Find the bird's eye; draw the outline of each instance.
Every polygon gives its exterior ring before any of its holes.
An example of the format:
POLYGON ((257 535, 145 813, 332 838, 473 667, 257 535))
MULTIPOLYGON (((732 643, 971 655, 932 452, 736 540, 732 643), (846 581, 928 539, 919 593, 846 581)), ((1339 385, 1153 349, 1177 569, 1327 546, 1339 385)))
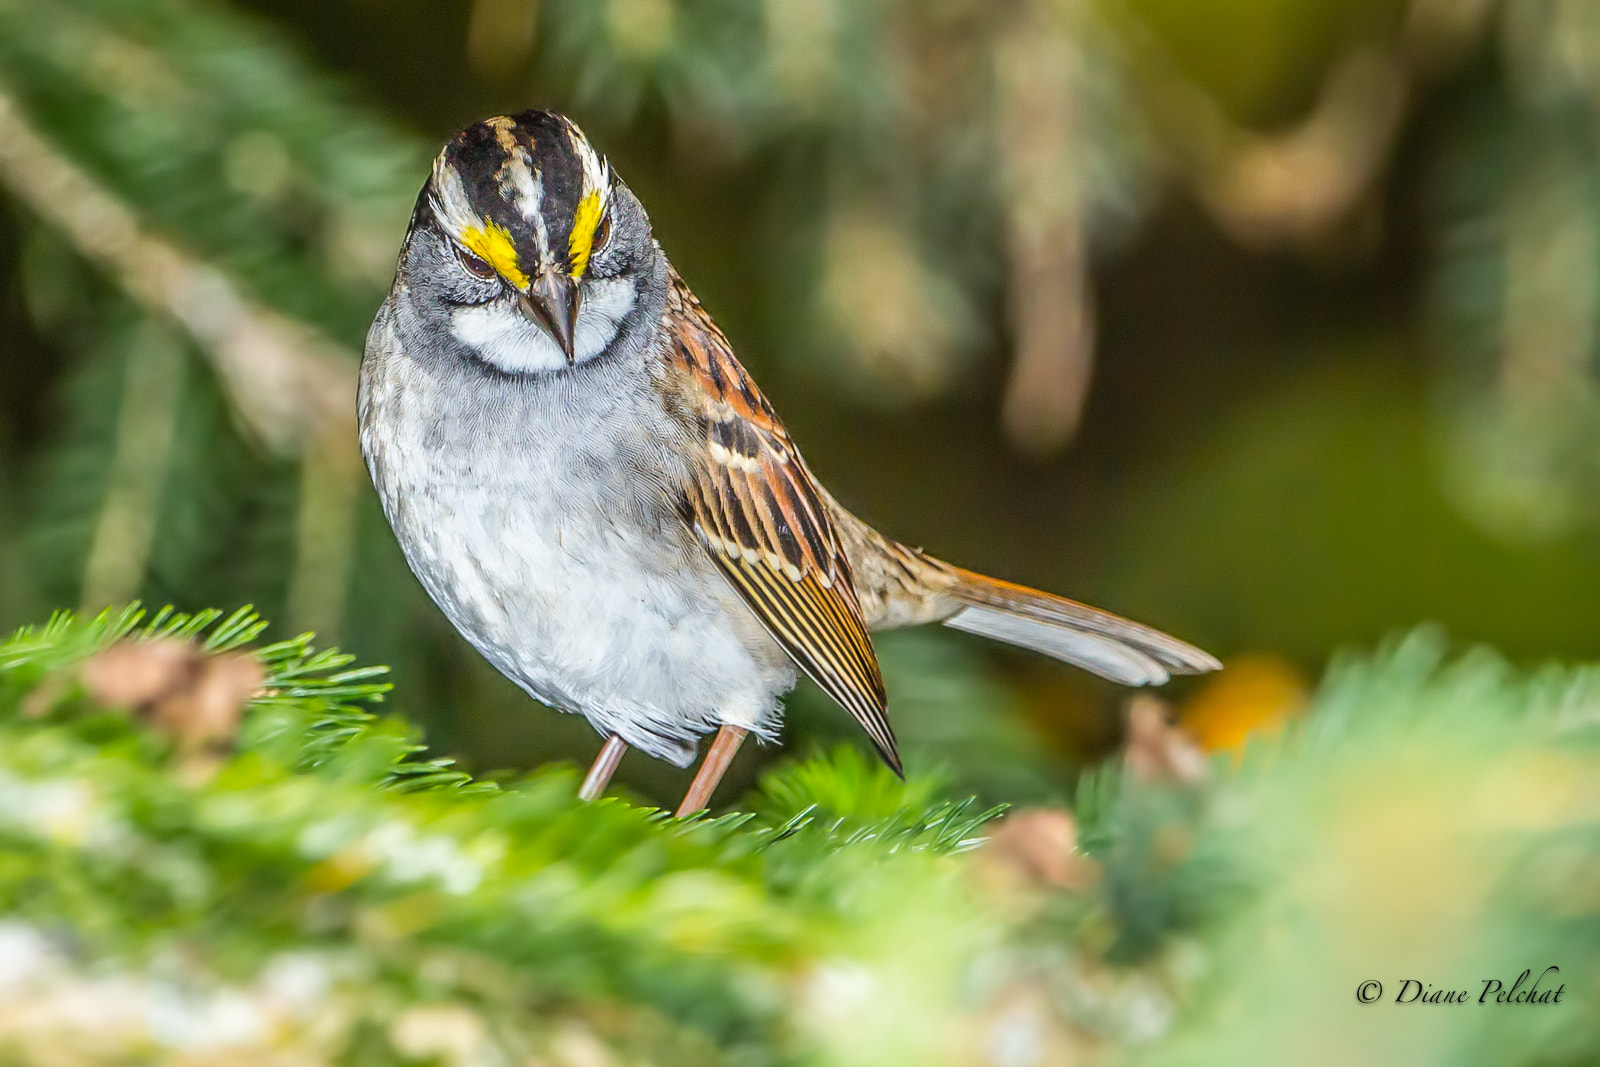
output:
POLYGON ((610 214, 608 212, 601 217, 596 229, 593 240, 593 246, 596 252, 604 249, 608 242, 612 231, 612 223, 610 214))
POLYGON ((497 274, 496 270, 490 263, 478 256, 464 249, 457 248, 457 255, 463 267, 472 275, 482 280, 493 280, 497 274))

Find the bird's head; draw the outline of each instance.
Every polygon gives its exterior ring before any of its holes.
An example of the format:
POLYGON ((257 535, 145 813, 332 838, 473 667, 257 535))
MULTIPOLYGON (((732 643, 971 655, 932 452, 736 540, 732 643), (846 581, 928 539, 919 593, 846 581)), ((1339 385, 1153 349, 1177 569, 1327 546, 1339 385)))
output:
POLYGON ((573 122, 553 112, 527 111, 517 115, 495 117, 466 128, 442 149, 417 205, 400 268, 407 286, 442 314, 454 339, 483 361, 509 374, 557 371, 593 359, 605 351, 639 303, 641 283, 658 256, 644 211, 573 122))

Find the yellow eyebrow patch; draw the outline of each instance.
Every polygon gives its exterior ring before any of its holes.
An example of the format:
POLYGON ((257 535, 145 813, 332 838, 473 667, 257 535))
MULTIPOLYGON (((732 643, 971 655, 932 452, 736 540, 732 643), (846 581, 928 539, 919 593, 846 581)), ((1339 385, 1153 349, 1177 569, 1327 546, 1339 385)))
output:
POLYGON ((592 190, 582 198, 578 205, 569 239, 569 259, 571 276, 575 278, 581 277, 586 269, 591 252, 593 240, 602 212, 600 192, 592 190))
POLYGON ((463 230, 460 239, 466 249, 492 266, 507 280, 520 289, 526 288, 530 280, 528 275, 521 269, 519 260, 507 229, 493 222, 488 222, 482 227, 470 227, 463 230))

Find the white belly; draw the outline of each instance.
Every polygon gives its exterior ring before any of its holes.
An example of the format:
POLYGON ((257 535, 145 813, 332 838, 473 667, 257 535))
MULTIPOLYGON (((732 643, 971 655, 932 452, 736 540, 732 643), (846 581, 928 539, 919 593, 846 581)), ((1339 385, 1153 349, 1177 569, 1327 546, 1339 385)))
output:
POLYGON ((438 383, 410 380, 365 383, 372 413, 363 429, 363 447, 383 504, 412 569, 453 624, 491 662, 535 697, 560 709, 583 714, 602 733, 617 733, 632 746, 683 765, 692 758, 694 737, 726 721, 770 736, 777 726, 777 697, 794 683, 793 667, 720 574, 639 467, 650 448, 630 449, 627 438, 658 432, 634 418, 618 421, 596 412, 541 418, 538 403, 492 418, 452 410, 438 383))

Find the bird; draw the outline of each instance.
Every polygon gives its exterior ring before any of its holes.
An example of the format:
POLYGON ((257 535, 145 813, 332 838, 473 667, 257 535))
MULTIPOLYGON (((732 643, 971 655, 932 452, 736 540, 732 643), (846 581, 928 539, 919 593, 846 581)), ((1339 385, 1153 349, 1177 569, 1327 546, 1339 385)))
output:
POLYGON ((578 795, 598 798, 628 747, 687 768, 706 734, 716 734, 676 814, 703 811, 744 738, 779 739, 783 697, 803 673, 856 720, 893 772, 904 775, 871 631, 934 623, 1030 649, 1132 687, 1221 667, 1207 652, 1156 630, 1081 603, 954 566, 879 533, 842 506, 814 477, 774 409, 659 245, 642 204, 572 120, 554 111, 531 110, 470 124, 440 150, 415 204, 390 291, 372 322, 360 367, 358 405, 360 447, 384 512, 413 574, 455 628, 486 660, 535 699, 560 711, 583 715, 604 740, 578 795))

